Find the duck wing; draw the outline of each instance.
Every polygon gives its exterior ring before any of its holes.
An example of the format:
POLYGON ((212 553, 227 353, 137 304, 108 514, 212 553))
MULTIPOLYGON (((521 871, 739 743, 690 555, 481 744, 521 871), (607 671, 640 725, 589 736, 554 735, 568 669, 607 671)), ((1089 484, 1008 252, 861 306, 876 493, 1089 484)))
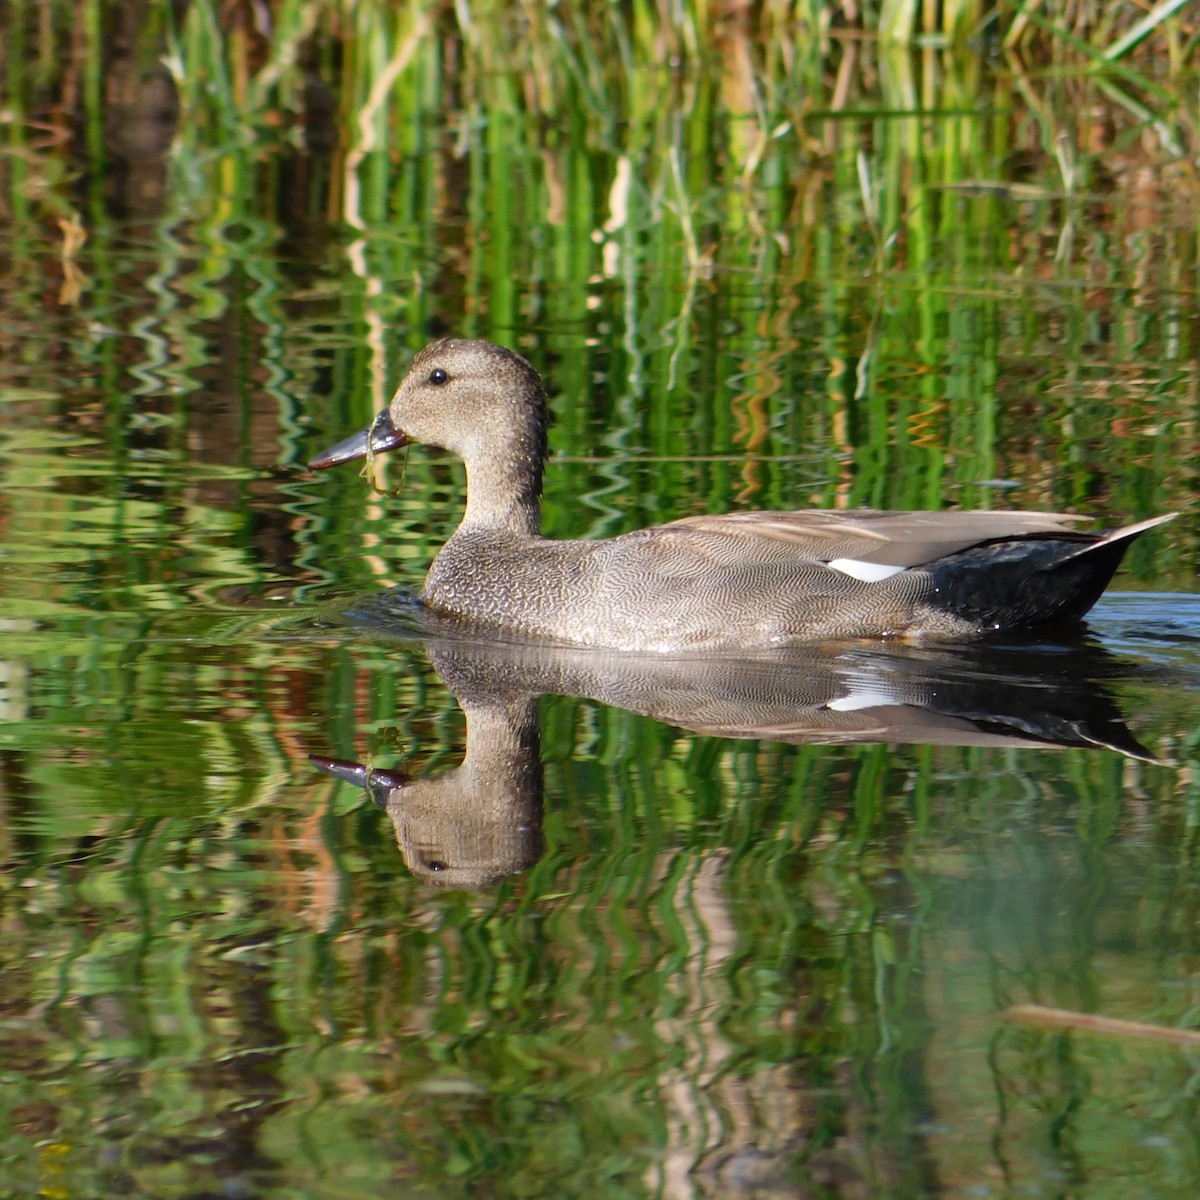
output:
POLYGON ((1052 537, 1093 541, 1097 535, 1082 533, 1074 527, 1088 518, 1072 514, 1024 512, 954 511, 943 512, 850 510, 818 511, 760 511, 687 517, 664 525, 660 529, 745 540, 747 557, 753 557, 752 544, 756 542, 773 558, 783 546, 789 546, 798 560, 808 559, 822 563, 853 562, 894 569, 917 567, 984 543, 1022 538, 1052 537))

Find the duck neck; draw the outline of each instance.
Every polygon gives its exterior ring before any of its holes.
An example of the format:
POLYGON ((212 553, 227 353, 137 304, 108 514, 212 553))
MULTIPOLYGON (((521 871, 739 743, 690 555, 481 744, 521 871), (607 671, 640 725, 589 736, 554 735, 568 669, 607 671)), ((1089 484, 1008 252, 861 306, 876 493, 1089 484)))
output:
POLYGON ((523 457, 510 465, 496 461, 467 463, 467 505, 460 531, 496 531, 536 537, 540 532, 541 461, 523 457))

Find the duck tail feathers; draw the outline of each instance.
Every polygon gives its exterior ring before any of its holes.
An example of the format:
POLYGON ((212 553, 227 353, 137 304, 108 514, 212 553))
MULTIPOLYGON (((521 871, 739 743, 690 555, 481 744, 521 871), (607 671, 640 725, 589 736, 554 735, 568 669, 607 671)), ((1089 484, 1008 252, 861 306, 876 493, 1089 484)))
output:
POLYGON ((1180 515, 1176 512, 1150 518, 1125 526, 1106 531, 1098 535, 1095 539, 1082 544, 1069 557, 1077 557, 1093 553, 1103 547, 1125 547, 1142 534, 1153 528, 1176 519, 1180 515))

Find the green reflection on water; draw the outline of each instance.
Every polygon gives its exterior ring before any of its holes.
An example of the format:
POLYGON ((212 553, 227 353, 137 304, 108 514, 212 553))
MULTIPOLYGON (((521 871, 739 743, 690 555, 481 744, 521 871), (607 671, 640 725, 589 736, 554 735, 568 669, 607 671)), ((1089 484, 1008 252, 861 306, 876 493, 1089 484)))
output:
MULTIPOLYGON (((457 79, 423 42, 367 149, 351 111, 333 109, 339 149, 184 119, 171 159, 149 146, 132 155, 92 106, 86 134, 95 169, 73 186, 67 151, 10 122, 0 323, 2 716, 4 980, 0 1151, 13 1194, 666 1195, 1196 1194, 1195 1051, 1002 1024, 996 1014, 1023 1000, 1190 1028, 1196 1021, 1196 608, 1185 595, 1152 596, 1120 627, 1132 665, 1113 686, 1139 736, 1171 767, 1079 750, 795 745, 710 738, 579 697, 546 697, 538 707, 545 778, 540 858, 482 892, 437 890, 406 869, 384 814, 309 768, 307 753, 367 756, 443 779, 464 753, 464 718, 418 644, 382 647, 321 622, 326 601, 391 583, 412 588, 461 512, 461 467, 418 447, 384 502, 351 472, 315 481, 300 469, 308 453, 370 418, 418 345, 442 329, 501 338, 530 354, 550 379, 556 416, 545 525, 556 536, 602 536, 703 509, 847 504, 1066 507, 1129 520, 1176 507, 1194 516, 1195 223, 1167 162, 1123 158, 1137 130, 1127 112, 1105 110, 1069 189, 1050 145, 1084 104, 1057 80, 1035 98, 954 59, 883 61, 848 113, 807 115, 803 63, 744 121, 729 79, 631 72, 620 96, 598 61, 540 80, 574 101, 550 127, 515 76, 457 79), (47 216, 83 210, 90 239, 71 260, 47 216)), ((1194 586, 1194 520, 1137 544, 1119 586, 1185 592, 1194 586)), ((316 65, 310 106, 336 76, 316 65)))

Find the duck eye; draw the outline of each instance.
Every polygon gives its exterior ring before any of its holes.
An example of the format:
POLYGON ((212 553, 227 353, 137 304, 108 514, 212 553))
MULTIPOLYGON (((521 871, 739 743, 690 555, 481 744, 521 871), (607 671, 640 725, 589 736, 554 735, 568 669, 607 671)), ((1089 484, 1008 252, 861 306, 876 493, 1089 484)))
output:
POLYGON ((447 382, 449 377, 446 371, 439 367, 432 370, 428 380, 431 385, 439 386, 447 382))

